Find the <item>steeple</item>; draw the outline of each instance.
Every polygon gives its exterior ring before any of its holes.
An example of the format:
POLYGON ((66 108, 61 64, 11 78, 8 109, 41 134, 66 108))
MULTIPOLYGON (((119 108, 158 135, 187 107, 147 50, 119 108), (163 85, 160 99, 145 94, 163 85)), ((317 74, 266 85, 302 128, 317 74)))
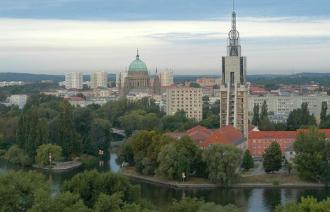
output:
POLYGON ((139 49, 137 49, 137 52, 136 59, 139 59, 139 49))
POLYGON ((227 55, 230 56, 241 56, 241 52, 240 39, 239 33, 237 30, 236 19, 235 4, 235 0, 233 0, 233 8, 231 25, 231 30, 228 35, 228 40, 227 55))

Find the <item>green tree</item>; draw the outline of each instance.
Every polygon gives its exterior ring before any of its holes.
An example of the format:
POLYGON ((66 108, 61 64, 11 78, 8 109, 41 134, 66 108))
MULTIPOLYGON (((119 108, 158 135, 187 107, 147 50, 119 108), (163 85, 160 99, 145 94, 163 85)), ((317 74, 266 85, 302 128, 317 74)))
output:
POLYGON ((241 166, 243 169, 248 170, 254 167, 254 162, 249 150, 246 150, 244 153, 244 154, 241 166))
POLYGON ((11 163, 16 164, 23 166, 28 166, 32 165, 33 161, 32 160, 27 153, 23 150, 17 145, 12 145, 5 154, 3 158, 11 163))
POLYGON ((211 182, 218 183, 225 186, 228 186, 234 182, 237 176, 237 170, 240 165, 241 159, 241 151, 235 147, 230 145, 214 145, 203 151, 203 160, 206 164, 207 169, 208 173, 208 177, 211 182))
POLYGON ((190 85, 190 87, 195 88, 201 88, 200 84, 199 84, 195 82, 191 82, 190 85))
POLYGON ((69 158, 73 158, 71 157, 78 156, 81 152, 81 144, 79 136, 74 127, 73 117, 73 113, 72 108, 68 102, 64 101, 62 104, 61 109, 62 110, 60 114, 59 121, 58 133, 59 137, 58 142, 57 144, 62 147, 64 157, 69 158))
POLYGON ((301 106, 301 108, 293 110, 294 111, 290 112, 287 122, 287 126, 288 130, 296 130, 301 128, 305 128, 311 126, 316 126, 316 121, 315 117, 311 114, 310 113, 308 109, 308 105, 307 103, 303 103, 301 106))
POLYGON ((182 137, 179 141, 165 145, 161 151, 158 155, 157 161, 159 164, 157 171, 156 169, 156 174, 166 177, 170 179, 180 180, 183 172, 187 177, 191 173, 197 172, 199 167, 195 165, 200 162, 201 158, 200 149, 195 145, 194 141, 187 137, 182 137))
POLYGON ((252 124, 255 126, 259 126, 260 117, 259 114, 259 104, 255 104, 253 110, 253 115, 252 124))
POLYGON ((1 201, 0 207, 0 211, 26 211, 32 207, 36 200, 36 194, 41 191, 49 196, 50 187, 45 178, 42 174, 33 171, 27 172, 20 171, 18 172, 10 172, 4 175, 0 175, 0 203, 1 201))
POLYGON ((218 129, 220 126, 220 117, 219 115, 215 115, 211 113, 210 112, 207 116, 207 118, 201 121, 201 125, 207 128, 212 129, 218 129))
POLYGON ((96 171, 85 171, 87 172, 80 173, 76 175, 72 178, 64 183, 62 189, 63 192, 70 192, 79 196, 83 200, 84 204, 90 208, 93 208, 96 204, 100 206, 105 202, 99 198, 101 194, 102 194, 111 196, 120 192, 122 193, 121 200, 126 203, 132 203, 137 202, 140 198, 140 188, 131 184, 129 180, 121 175, 109 172, 104 173, 100 173, 96 171))
POLYGON ((276 210, 274 211, 279 212, 289 212, 308 211, 314 212, 318 211, 323 212, 329 211, 330 205, 330 198, 328 198, 322 201, 318 202, 316 198, 312 197, 302 197, 300 202, 298 203, 289 203, 285 205, 281 206, 282 205, 277 206, 276 210))
POLYGON ((49 144, 44 144, 40 146, 39 146, 37 150, 36 161, 39 165, 44 166, 49 164, 49 154, 51 154, 52 160, 54 162, 60 161, 62 158, 62 149, 60 146, 49 144))
POLYGON ((266 173, 277 171, 281 169, 282 165, 282 155, 280 147, 280 145, 275 141, 271 143, 271 144, 265 151, 264 155, 263 156, 263 166, 266 173))
POLYGON ((319 124, 320 129, 326 129, 330 128, 330 115, 327 115, 327 102, 322 102, 322 105, 320 117, 320 126, 319 124))
POLYGON ((172 116, 166 116, 162 117, 161 121, 163 128, 164 131, 170 131, 172 132, 177 131, 182 132, 193 127, 197 125, 197 123, 195 120, 187 118, 187 117, 185 112, 181 110, 182 111, 178 111, 172 116))
POLYGON ((316 181, 321 181, 324 176, 327 172, 328 167, 324 167, 324 164, 327 164, 328 154, 327 147, 325 139, 325 135, 316 128, 312 126, 308 131, 299 133, 294 144, 294 149, 296 153, 296 156, 294 161, 296 165, 296 169, 300 177, 305 180, 316 181))
POLYGON ((261 109, 260 118, 258 124, 259 124, 258 127, 261 131, 270 131, 274 130, 274 126, 273 125, 269 119, 268 114, 268 107, 266 101, 264 101, 261 109))

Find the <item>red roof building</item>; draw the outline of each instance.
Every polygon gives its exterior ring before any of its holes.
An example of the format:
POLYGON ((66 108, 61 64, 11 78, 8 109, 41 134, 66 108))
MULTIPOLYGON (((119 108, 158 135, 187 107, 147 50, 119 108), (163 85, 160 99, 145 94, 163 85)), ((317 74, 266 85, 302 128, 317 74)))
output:
POLYGON ((228 125, 213 132, 205 141, 203 145, 203 148, 207 148, 212 145, 219 144, 228 145, 232 145, 239 146, 244 145, 244 139, 242 133, 237 129, 230 125, 228 125))
POLYGON ((214 132, 211 130, 206 128, 199 125, 195 127, 186 131, 186 134, 194 140, 198 146, 203 147, 204 145, 205 140, 214 132))
MULTIPOLYGON (((300 133, 306 132, 308 130, 299 130, 295 131, 250 131, 249 134, 248 144, 248 148, 250 152, 253 157, 262 157, 265 151, 273 141, 276 141, 280 146, 281 150, 283 154, 288 149, 290 149, 290 145, 292 148, 293 143, 296 139, 297 135, 300 133)), ((324 133, 327 140, 330 140, 330 129, 320 129, 320 132, 324 133)))

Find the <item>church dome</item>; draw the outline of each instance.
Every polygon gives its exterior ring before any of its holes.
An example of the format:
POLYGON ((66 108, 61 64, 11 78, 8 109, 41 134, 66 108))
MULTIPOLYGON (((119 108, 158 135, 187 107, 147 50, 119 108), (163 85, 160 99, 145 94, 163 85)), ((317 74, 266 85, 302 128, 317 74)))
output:
POLYGON ((141 59, 140 61, 139 53, 137 53, 136 59, 130 64, 128 72, 148 72, 148 70, 146 65, 141 59))

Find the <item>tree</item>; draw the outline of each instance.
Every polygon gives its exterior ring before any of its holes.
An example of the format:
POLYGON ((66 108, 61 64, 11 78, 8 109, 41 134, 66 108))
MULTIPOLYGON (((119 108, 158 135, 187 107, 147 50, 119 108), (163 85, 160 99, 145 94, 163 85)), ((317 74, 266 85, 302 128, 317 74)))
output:
POLYGON ((209 180, 214 183, 218 183, 225 186, 228 186, 233 183, 237 176, 237 172, 236 172, 240 165, 241 157, 241 151, 235 147, 230 145, 214 145, 203 151, 203 160, 206 164, 208 175, 209 180))
POLYGON ((185 198, 181 200, 180 201, 174 200, 171 204, 167 210, 167 212, 188 212, 186 211, 193 212, 237 212, 241 211, 240 209, 233 205, 229 205, 225 206, 217 205, 215 203, 211 202, 205 202, 202 200, 197 199, 193 198, 185 198))
POLYGON ((50 187, 45 178, 43 174, 32 171, 28 172, 18 171, 20 172, 10 172, 4 175, 0 175, 0 203, 1 201, 0 207, 0 211, 26 211, 32 207, 36 200, 37 193, 41 192, 49 195, 50 191, 50 187))
POLYGON ((36 162, 40 165, 42 166, 49 165, 49 156, 51 153, 52 160, 53 162, 60 161, 62 158, 62 149, 61 147, 57 145, 48 144, 44 144, 40 146, 39 146, 37 150, 36 162))
POLYGON ((191 82, 190 85, 190 87, 195 88, 201 88, 200 84, 199 84, 195 82, 191 82))
POLYGON ((90 208, 96 207, 106 207, 104 199, 112 198, 112 200, 116 200, 118 203, 118 198, 120 198, 122 202, 128 203, 137 203, 140 199, 140 191, 139 187, 131 184, 129 180, 125 177, 121 175, 109 172, 104 173, 100 173, 96 171, 86 171, 76 175, 72 178, 63 184, 63 192, 70 192, 79 196, 83 200, 84 204, 90 208), (103 195, 100 197, 101 193, 103 195))
POLYGON ((3 158, 11 163, 16 164, 23 166, 28 166, 32 165, 33 161, 32 160, 27 153, 23 150, 17 145, 12 145, 5 154, 3 158))
POLYGON ((61 109, 62 110, 60 114, 58 130, 59 137, 58 142, 57 144, 62 147, 63 151, 63 154, 65 158, 71 158, 80 154, 81 152, 81 144, 79 136, 74 127, 73 116, 72 108, 68 102, 64 101, 62 104, 61 109))
POLYGON ((315 117, 311 114, 310 113, 308 109, 308 104, 306 103, 302 103, 301 108, 297 109, 294 110, 290 112, 287 122, 287 129, 290 130, 296 130, 301 128, 305 128, 311 126, 316 126, 316 121, 315 117))
POLYGON ((299 133, 294 144, 294 149, 296 153, 295 160, 296 168, 300 177, 305 180, 316 181, 316 182, 321 181, 325 176, 323 175, 327 173, 328 166, 324 167, 324 164, 327 164, 328 154, 328 150, 325 139, 325 135, 319 131, 316 127, 313 127, 308 130, 299 133))
POLYGON ((184 172, 186 176, 192 173, 197 172, 198 167, 194 166, 199 163, 201 159, 200 158, 200 151, 201 151, 189 137, 182 137, 179 141, 165 145, 161 151, 158 155, 157 161, 159 164, 157 171, 156 169, 156 174, 162 176, 166 177, 170 179, 181 180, 182 174, 184 172))
POLYGON ((253 110, 253 115, 252 124, 255 126, 259 126, 260 117, 259 110, 259 104, 255 104, 253 110))
POLYGON ((187 118, 187 117, 185 112, 181 110, 182 111, 178 111, 172 116, 166 116, 162 117, 161 121, 163 128, 164 131, 169 131, 173 132, 176 131, 180 132, 185 131, 195 126, 197 123, 195 120, 187 118))
POLYGON ((330 128, 330 115, 327 115, 327 102, 322 102, 322 105, 320 117, 320 126, 319 124, 320 129, 326 129, 330 128))
POLYGON ((282 165, 282 154, 281 152, 280 145, 275 141, 271 143, 271 144, 265 151, 264 155, 263 156, 263 166, 266 173, 277 171, 281 169, 282 165))
POLYGON ((124 203, 122 199, 123 195, 122 193, 118 192, 116 193, 111 195, 111 196, 101 193, 98 198, 96 202, 94 207, 95 211, 100 212, 110 212, 121 211, 121 207, 124 203))
POLYGON ((268 107, 266 101, 264 101, 262 106, 259 120, 258 125, 259 123, 258 128, 263 131, 269 131, 274 130, 274 126, 273 125, 269 119, 268 114, 268 107))
POLYGON ((215 115, 211 113, 210 112, 207 116, 207 118, 201 121, 201 125, 207 128, 212 129, 218 129, 220 126, 220 117, 219 115, 215 115))
POLYGON ((287 212, 306 211, 329 211, 330 203, 330 198, 328 198, 322 201, 318 202, 316 198, 312 197, 302 197, 300 202, 298 203, 289 203, 285 205, 281 206, 282 205, 277 206, 276 210, 274 211, 279 212, 287 212))
POLYGON ((254 162, 249 150, 246 150, 244 153, 244 154, 241 166, 243 169, 248 170, 254 167, 254 162))

